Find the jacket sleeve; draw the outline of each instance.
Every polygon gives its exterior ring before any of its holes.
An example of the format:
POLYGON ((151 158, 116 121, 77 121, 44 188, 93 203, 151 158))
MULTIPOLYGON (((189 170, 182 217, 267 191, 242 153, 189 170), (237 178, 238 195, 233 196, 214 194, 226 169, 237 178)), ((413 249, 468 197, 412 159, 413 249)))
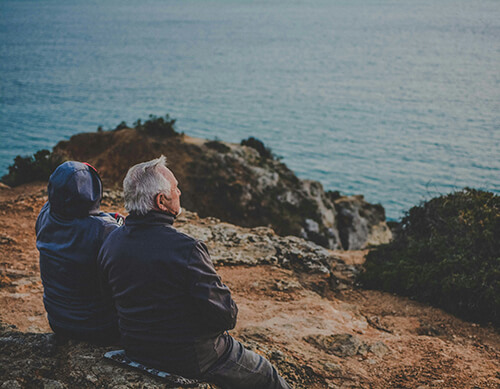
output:
POLYGON ((115 229, 120 227, 121 225, 117 219, 112 215, 114 214, 101 212, 98 216, 100 218, 102 226, 101 235, 100 233, 101 245, 102 245, 110 233, 114 231, 115 229))
POLYGON ((212 263, 206 245, 198 241, 192 250, 188 263, 188 274, 187 278, 189 287, 189 294, 194 300, 196 307, 200 314, 200 318, 208 329, 215 331, 222 331, 231 329, 235 327, 238 310, 236 304, 232 299, 229 288, 223 284, 212 263))
POLYGON ((98 279, 101 295, 107 298, 111 298, 112 295, 110 286, 109 286, 106 273, 104 275, 104 269, 102 265, 102 257, 101 253, 103 250, 104 243, 111 232, 115 230, 120 227, 114 218, 110 214, 104 213, 100 214, 101 223, 100 242, 100 246, 96 262, 96 274, 98 275, 98 279))

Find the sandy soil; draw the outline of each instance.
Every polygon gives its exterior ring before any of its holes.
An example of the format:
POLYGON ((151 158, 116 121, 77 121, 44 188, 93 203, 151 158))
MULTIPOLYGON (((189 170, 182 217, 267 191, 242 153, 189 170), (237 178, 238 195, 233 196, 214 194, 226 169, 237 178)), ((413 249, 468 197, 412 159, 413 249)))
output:
MULTIPOLYGON (((500 388, 500 335, 492 329, 462 321, 440 310, 397 296, 376 291, 349 289, 339 292, 330 291, 319 295, 307 285, 325 283, 321 276, 298 274, 293 271, 272 266, 242 267, 223 266, 218 269, 225 283, 229 285, 240 310, 238 324, 232 335, 246 342, 270 350, 299 366, 311 376, 309 388, 500 388), (383 343, 387 348, 383 347, 376 353, 372 352, 346 357, 331 355, 304 340, 306 336, 349 334, 370 345, 383 343)), ((18 330, 32 332, 50 332, 42 301, 43 288, 39 279, 38 254, 35 245, 34 225, 39 210, 46 200, 45 183, 36 183, 13 189, 0 189, 0 321, 18 326, 18 330)), ((362 263, 363 252, 338 254, 349 263, 362 263)), ((102 209, 111 210, 105 202, 102 209)))

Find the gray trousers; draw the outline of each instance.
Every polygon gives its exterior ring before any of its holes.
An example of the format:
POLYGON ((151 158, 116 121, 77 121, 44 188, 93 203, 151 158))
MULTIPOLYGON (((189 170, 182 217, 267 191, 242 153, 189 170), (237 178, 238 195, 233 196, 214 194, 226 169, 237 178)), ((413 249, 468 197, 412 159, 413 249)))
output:
POLYGON ((222 389, 292 389, 279 374, 269 361, 261 356, 247 349, 239 342, 228 336, 228 340, 232 343, 227 352, 215 365, 200 378, 208 382, 211 382, 217 385, 222 389))

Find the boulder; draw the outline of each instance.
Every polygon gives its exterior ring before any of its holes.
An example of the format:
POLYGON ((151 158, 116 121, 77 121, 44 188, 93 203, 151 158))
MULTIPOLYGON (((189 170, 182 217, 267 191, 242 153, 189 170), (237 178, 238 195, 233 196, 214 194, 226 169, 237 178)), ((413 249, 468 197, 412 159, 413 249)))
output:
POLYGON ((245 265, 252 266, 270 264, 289 269, 293 269, 300 273, 312 273, 321 274, 333 280, 330 286, 334 289, 344 286, 352 286, 361 266, 349 265, 334 252, 309 241, 293 236, 282 237, 278 235, 270 228, 266 227, 244 228, 221 222, 215 218, 200 219, 196 213, 185 211, 176 221, 175 226, 182 232, 204 241, 208 246, 213 262, 218 265, 245 265))
POLYGON ((363 249, 371 245, 376 245, 389 242, 392 237, 392 233, 385 220, 385 209, 379 204, 371 204, 365 201, 362 195, 344 196, 337 199, 334 202, 338 215, 338 221, 337 225, 342 246, 344 250, 354 250, 363 249))
POLYGON ((339 357, 350 357, 356 355, 364 343, 356 336, 349 334, 336 334, 328 336, 320 335, 309 336, 304 338, 307 342, 324 351, 329 354, 335 355, 339 357))
MULTIPOLYGON (((31 333, 24 333, 16 331, 14 327, 6 325, 0 322, 0 388, 5 389, 32 388, 54 389, 79 388, 138 388, 159 389, 165 387, 165 382, 161 379, 133 370, 125 368, 103 358, 104 353, 114 348, 97 346, 85 342, 67 341, 62 341, 53 334, 31 333)), ((199 385, 198 389, 215 389, 216 386, 204 383, 199 385)))
POLYGON ((329 336, 321 335, 311 335, 304 338, 304 340, 319 349, 329 354, 344 358, 359 355, 366 357, 369 352, 378 357, 382 357, 391 351, 383 342, 379 341, 372 344, 371 345, 363 341, 356 336, 351 334, 334 334, 329 336))

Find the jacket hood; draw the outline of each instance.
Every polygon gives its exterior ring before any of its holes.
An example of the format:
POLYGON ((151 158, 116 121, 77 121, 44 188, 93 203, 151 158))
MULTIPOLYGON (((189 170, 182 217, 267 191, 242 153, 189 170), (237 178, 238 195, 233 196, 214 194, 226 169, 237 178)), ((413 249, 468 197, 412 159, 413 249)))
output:
POLYGON ((61 216, 71 218, 80 217, 84 217, 90 214, 95 214, 99 212, 100 202, 102 198, 102 182, 95 168, 87 164, 74 161, 68 161, 60 165, 53 173, 50 177, 48 185, 48 195, 51 211, 61 216))

